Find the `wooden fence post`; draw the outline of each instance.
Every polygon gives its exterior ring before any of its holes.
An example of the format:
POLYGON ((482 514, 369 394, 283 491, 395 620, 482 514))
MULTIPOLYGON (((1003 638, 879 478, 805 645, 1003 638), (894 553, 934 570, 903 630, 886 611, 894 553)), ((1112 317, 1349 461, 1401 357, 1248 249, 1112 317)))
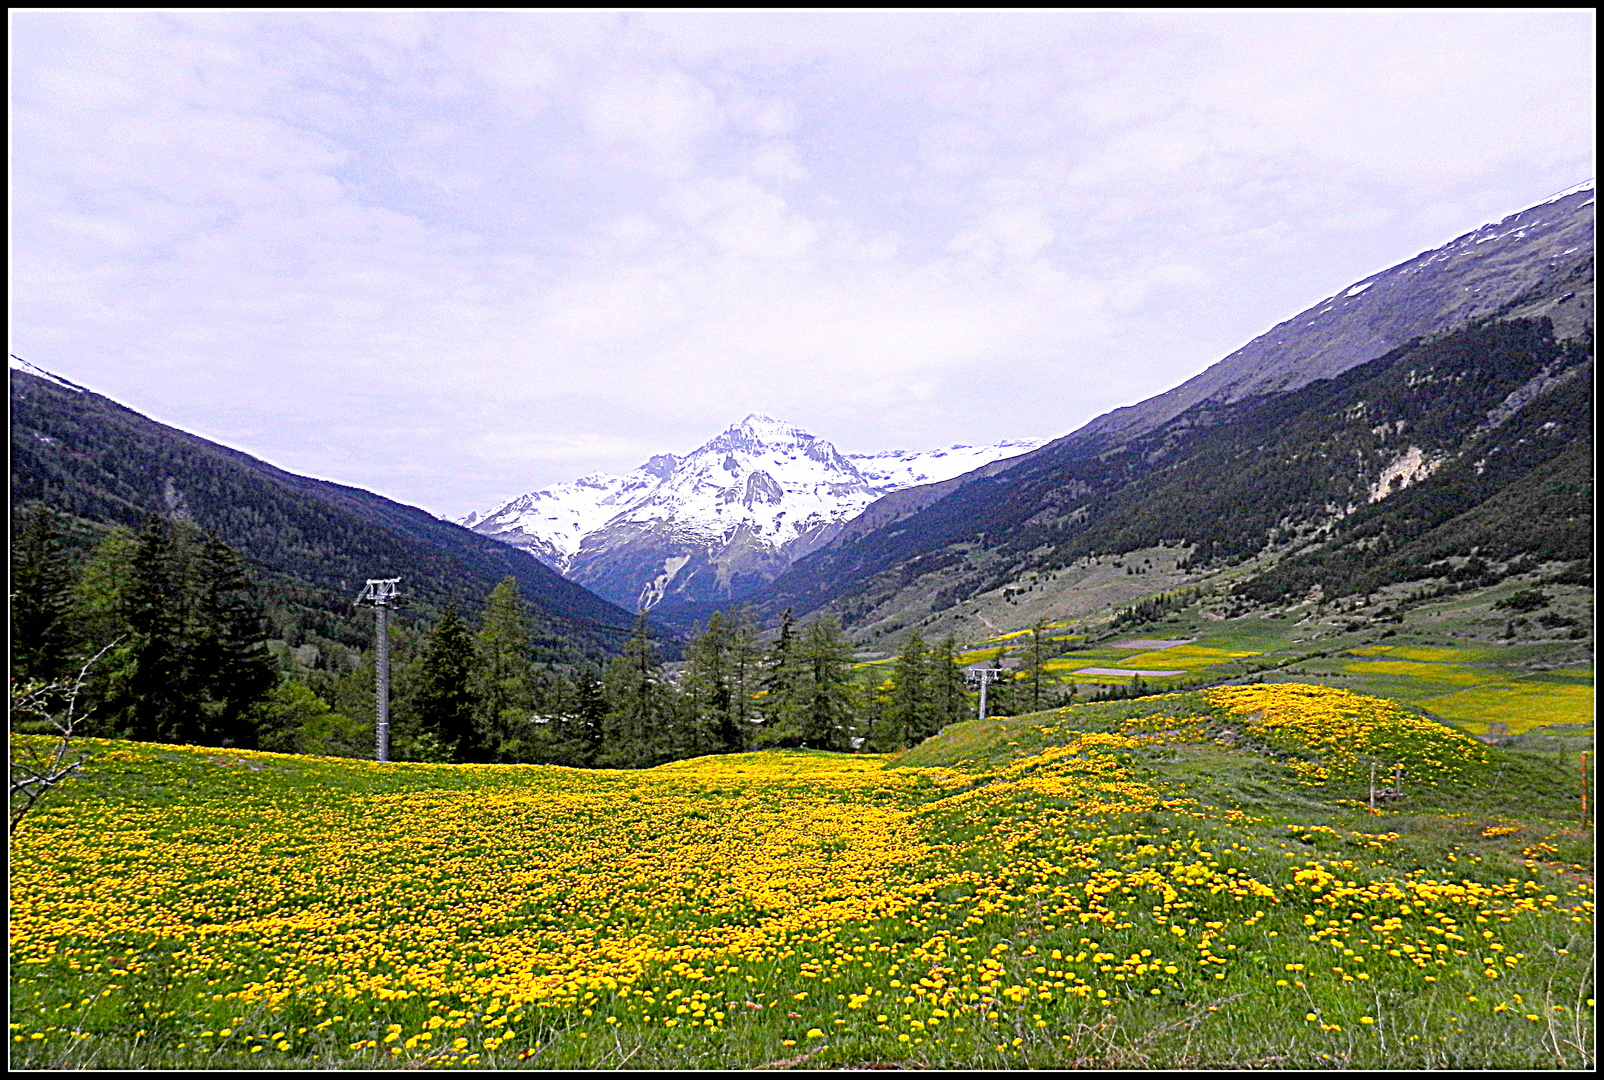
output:
POLYGON ((1582 808, 1582 825, 1586 825, 1590 819, 1589 796, 1589 775, 1587 769, 1587 761, 1588 755, 1585 751, 1581 753, 1581 786, 1582 808))

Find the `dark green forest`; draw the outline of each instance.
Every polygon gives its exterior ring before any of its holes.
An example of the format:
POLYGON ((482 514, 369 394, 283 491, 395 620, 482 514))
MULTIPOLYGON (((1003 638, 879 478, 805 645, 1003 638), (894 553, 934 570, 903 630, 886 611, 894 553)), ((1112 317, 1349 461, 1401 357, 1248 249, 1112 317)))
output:
MULTIPOLYGON (((432 622, 391 624, 391 756, 418 761, 553 763, 574 766, 642 767, 680 758, 777 746, 847 751, 901 749, 968 715, 973 706, 950 639, 932 648, 913 638, 889 673, 874 665, 857 669, 838 622, 826 615, 801 626, 785 615, 773 642, 763 645, 751 610, 712 614, 670 672, 646 620, 638 618, 619 655, 604 663, 543 660, 538 630, 516 579, 508 575, 493 589, 474 627, 449 604, 432 622)), ((338 756, 373 757, 375 708, 373 652, 272 639, 263 590, 251 583, 238 552, 185 519, 149 514, 138 530, 120 526, 109 531, 86 556, 75 561, 63 539, 63 517, 35 503, 12 536, 12 694, 39 683, 70 683, 88 663, 79 706, 80 734, 338 756)), ((993 712, 1027 701, 1029 677, 1018 688, 993 693, 993 712)))

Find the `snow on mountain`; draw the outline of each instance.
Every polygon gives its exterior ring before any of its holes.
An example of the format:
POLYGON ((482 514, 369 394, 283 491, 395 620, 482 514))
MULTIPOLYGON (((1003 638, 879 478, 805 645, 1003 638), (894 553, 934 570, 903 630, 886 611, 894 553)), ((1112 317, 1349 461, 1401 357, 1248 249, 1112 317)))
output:
POLYGON ((971 471, 992 461, 1024 454, 1046 442, 1040 439, 1002 440, 991 446, 975 446, 960 444, 932 451, 891 451, 870 455, 847 455, 868 482, 883 488, 882 494, 902 488, 939 482, 971 471))
POLYGON ((1533 206, 1540 206, 1555 202, 1577 193, 1587 191, 1593 191, 1595 187, 1594 179, 1590 178, 1585 181, 1556 193, 1533 206))
POLYGON ((13 354, 9 354, 9 369, 26 373, 46 380, 76 392, 84 392, 84 388, 49 372, 13 354))
POLYGON ((595 474, 525 494, 485 514, 470 514, 458 523, 524 549, 571 578, 639 609, 653 606, 671 592, 692 599, 729 599, 770 579, 796 558, 829 541, 843 524, 884 494, 911 486, 949 479, 997 459, 1025 453, 1045 440, 1017 439, 982 447, 959 445, 931 451, 900 451, 844 456, 830 443, 784 422, 754 413, 684 457, 661 454, 625 476, 595 474))

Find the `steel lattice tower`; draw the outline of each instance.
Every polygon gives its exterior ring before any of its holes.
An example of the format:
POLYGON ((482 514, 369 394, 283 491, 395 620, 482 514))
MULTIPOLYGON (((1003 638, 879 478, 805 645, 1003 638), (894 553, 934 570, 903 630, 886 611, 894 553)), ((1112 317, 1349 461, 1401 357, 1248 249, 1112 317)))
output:
POLYGON ((369 579, 355 603, 371 602, 374 607, 376 619, 375 686, 376 726, 376 761, 387 762, 389 754, 389 664, 388 611, 397 597, 399 578, 389 579, 369 579))

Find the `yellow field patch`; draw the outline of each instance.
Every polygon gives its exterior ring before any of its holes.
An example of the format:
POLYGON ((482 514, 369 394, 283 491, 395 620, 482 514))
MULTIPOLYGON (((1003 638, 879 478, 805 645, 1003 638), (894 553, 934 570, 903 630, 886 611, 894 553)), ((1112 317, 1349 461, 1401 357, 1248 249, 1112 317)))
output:
POLYGON ((1344 664, 1343 669, 1351 674, 1362 675, 1389 675, 1416 678, 1428 682, 1469 687, 1489 681, 1494 676, 1451 665, 1388 659, 1384 661, 1355 661, 1344 664))
POLYGON ((44 829, 25 830, 12 854, 12 962, 42 963, 67 939, 80 947, 135 933, 174 943, 173 957, 203 969, 226 967, 239 954, 273 955, 276 974, 233 992, 239 1002, 273 1004, 304 990, 334 1001, 378 992, 550 1004, 577 999, 581 984, 631 983, 648 964, 758 953, 791 936, 884 916, 909 905, 910 869, 924 851, 906 808, 876 801, 880 792, 908 790, 917 777, 884 771, 881 757, 770 753, 687 760, 634 774, 540 766, 394 766, 394 773, 477 770, 484 778, 518 776, 523 786, 501 790, 417 790, 342 798, 253 822, 249 842, 208 842, 209 835, 246 836, 243 820, 218 833, 213 807, 86 807, 44 829), (238 884, 201 890, 185 886, 195 880, 238 884), (286 897, 320 897, 318 904, 288 903, 286 897))
POLYGON ((1177 667, 1191 670, 1262 654, 1257 652, 1220 649, 1191 645, 1186 645, 1139 654, 1121 659, 1121 666, 1135 668, 1172 668, 1177 667))
POLYGON ((1449 719, 1481 725, 1496 723, 1505 725, 1509 734, 1520 734, 1540 727, 1557 724, 1588 724, 1594 720, 1595 698, 1594 688, 1521 680, 1516 682, 1485 685, 1426 700, 1423 704, 1433 712, 1449 719))
POLYGON ((1123 659, 1106 651, 1095 651, 1079 653, 1072 656, 1055 658, 1045 661, 1043 667, 1047 672, 1070 673, 1087 666, 1109 666, 1123 663, 1123 659))
POLYGON ((1482 649, 1465 649, 1442 647, 1404 646, 1395 648, 1389 653, 1390 657, 1406 660, 1440 664, 1447 663, 1463 663, 1485 661, 1493 658, 1495 653, 1482 649))

